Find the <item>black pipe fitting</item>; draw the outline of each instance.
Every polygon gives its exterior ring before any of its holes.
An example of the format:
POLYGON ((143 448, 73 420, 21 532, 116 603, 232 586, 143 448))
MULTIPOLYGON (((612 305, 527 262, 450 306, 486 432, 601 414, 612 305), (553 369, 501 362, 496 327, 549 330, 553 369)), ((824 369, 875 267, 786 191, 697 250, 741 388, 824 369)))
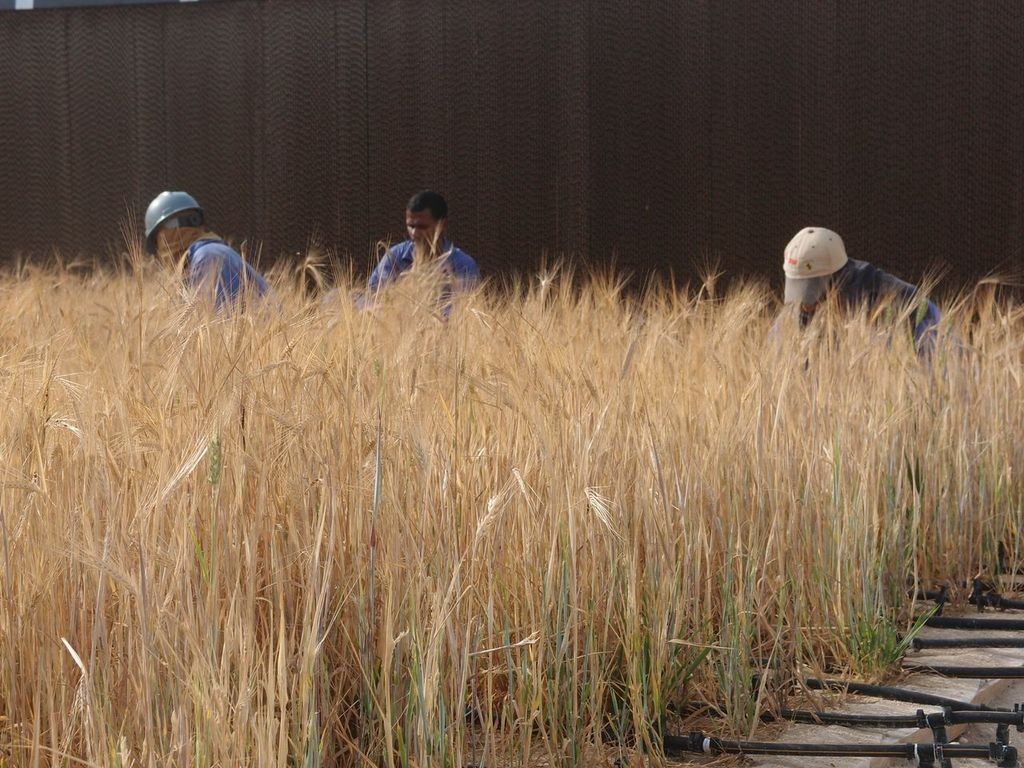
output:
POLYGON ((996 762, 998 768, 1018 768, 1019 764, 1019 758, 1017 749, 1011 745, 996 743, 990 743, 989 759, 996 762))
POLYGON ((987 607, 995 608, 1000 610, 1015 609, 1024 609, 1024 600, 1010 599, 1002 597, 997 591, 995 583, 979 578, 974 578, 972 584, 972 591, 968 598, 969 603, 976 606, 979 613, 987 607))
POLYGON ((947 585, 942 585, 939 590, 923 590, 918 592, 916 596, 917 599, 934 601, 937 605, 935 615, 941 615, 944 607, 948 600, 949 589, 947 585))

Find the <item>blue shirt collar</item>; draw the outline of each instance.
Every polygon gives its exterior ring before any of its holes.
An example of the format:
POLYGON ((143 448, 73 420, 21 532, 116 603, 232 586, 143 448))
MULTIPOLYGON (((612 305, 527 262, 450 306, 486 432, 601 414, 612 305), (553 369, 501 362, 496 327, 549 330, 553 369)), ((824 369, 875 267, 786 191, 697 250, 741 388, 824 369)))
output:
POLYGON ((197 250, 205 245, 212 243, 218 243, 223 242, 220 238, 214 237, 204 237, 193 242, 188 248, 187 255, 190 263, 194 257, 194 255, 197 250))
MULTIPOLYGON (((412 261, 415 248, 415 241, 411 240, 405 241, 405 247, 402 249, 400 257, 403 261, 412 261)), ((450 255, 455 250, 449 237, 444 237, 440 244, 440 256, 450 255)))

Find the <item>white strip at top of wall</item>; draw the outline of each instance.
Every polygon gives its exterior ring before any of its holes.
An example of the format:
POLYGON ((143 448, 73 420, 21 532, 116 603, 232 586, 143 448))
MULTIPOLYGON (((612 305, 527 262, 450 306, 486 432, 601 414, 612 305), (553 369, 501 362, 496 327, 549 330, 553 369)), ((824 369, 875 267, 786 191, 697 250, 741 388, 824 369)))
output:
POLYGON ((0 11, 7 10, 35 10, 96 6, 110 6, 199 2, 199 0, 0 0, 0 11))

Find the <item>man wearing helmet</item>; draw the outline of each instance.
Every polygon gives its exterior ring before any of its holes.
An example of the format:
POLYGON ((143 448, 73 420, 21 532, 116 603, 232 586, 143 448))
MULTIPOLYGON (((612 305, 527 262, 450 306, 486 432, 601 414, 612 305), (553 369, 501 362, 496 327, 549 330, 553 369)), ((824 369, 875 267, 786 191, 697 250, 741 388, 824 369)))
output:
POLYGON ((909 317, 918 354, 927 354, 934 343, 935 331, 940 315, 938 308, 914 286, 866 262, 848 258, 842 239, 833 231, 820 227, 807 227, 798 232, 786 247, 784 254, 785 303, 799 305, 800 326, 804 327, 811 321, 818 306, 830 296, 834 296, 843 307, 874 306, 884 301, 891 301, 904 308, 914 308, 909 317))
POLYGON ((185 255, 185 284, 194 291, 214 299, 218 309, 231 305, 240 305, 246 295, 262 296, 269 290, 264 278, 233 249, 220 238, 206 229, 203 210, 195 198, 183 191, 164 191, 151 202, 145 214, 146 245, 149 252, 173 261, 185 255))

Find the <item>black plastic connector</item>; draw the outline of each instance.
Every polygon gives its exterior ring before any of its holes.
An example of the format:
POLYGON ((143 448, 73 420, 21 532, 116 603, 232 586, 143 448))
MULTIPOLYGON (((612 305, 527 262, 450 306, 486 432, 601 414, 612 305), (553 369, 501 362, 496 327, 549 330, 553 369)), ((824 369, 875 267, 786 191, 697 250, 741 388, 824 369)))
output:
POLYGON ((968 598, 969 603, 976 606, 979 613, 983 612, 985 608, 995 608, 1000 610, 1015 609, 1024 609, 1024 600, 1003 598, 998 592, 995 585, 991 582, 980 578, 974 578, 972 584, 972 591, 968 598))
POLYGON ((917 599, 933 601, 938 605, 934 615, 941 615, 949 596, 949 586, 943 585, 937 590, 921 590, 916 594, 917 599))
POLYGON ((1019 764, 1019 756, 1016 748, 1007 744, 993 743, 990 744, 989 759, 995 762, 999 768, 1018 768, 1019 764))

